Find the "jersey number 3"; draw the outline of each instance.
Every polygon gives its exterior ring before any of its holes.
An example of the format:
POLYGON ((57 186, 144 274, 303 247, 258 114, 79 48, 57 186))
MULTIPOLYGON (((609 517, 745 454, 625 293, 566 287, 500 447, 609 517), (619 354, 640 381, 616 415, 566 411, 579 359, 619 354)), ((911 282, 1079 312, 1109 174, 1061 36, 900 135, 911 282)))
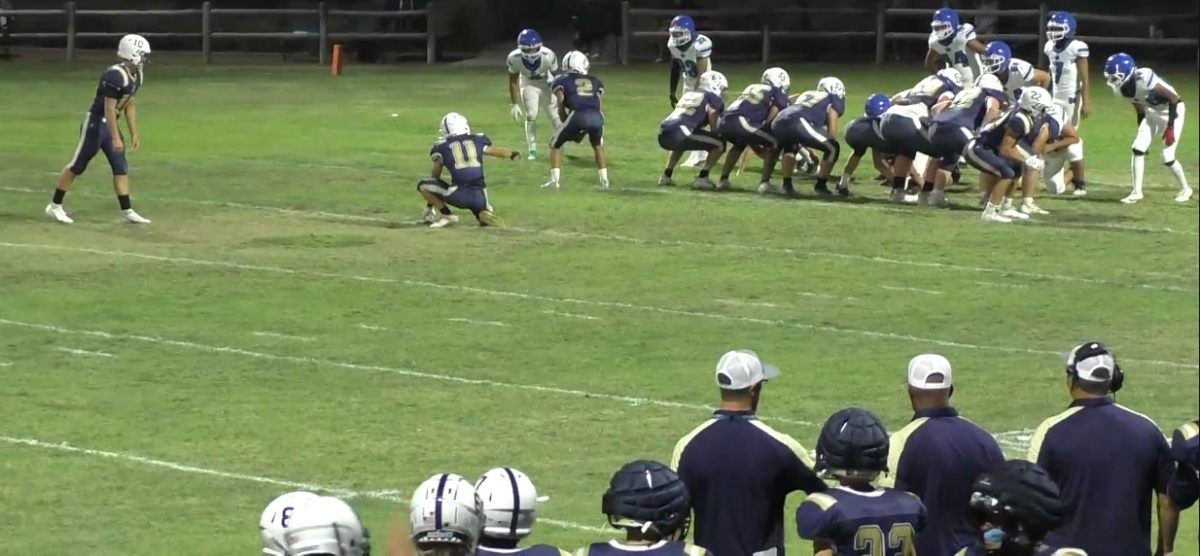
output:
POLYGON ((455 168, 475 168, 481 166, 479 155, 476 145, 472 140, 455 142, 451 144, 450 148, 455 168))
POLYGON ((887 535, 879 525, 862 526, 857 530, 854 541, 854 549, 865 556, 915 556, 916 552, 913 543, 915 532, 914 528, 909 523, 899 523, 892 526, 887 535))
POLYGON ((689 79, 696 78, 698 74, 698 66, 696 62, 691 60, 681 60, 681 66, 683 75, 689 79))

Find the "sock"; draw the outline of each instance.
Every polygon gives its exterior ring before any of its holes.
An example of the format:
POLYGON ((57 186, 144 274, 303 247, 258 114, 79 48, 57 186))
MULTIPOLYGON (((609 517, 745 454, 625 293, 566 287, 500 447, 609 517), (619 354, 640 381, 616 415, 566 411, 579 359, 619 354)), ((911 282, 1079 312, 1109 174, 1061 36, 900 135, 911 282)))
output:
POLYGON ((723 172, 720 177, 720 181, 728 181, 730 178, 729 174, 723 172))
POLYGON ((536 149, 536 138, 535 134, 536 126, 535 122, 530 120, 526 120, 525 125, 525 132, 529 151, 533 153, 536 149))
POLYGON ((979 196, 979 200, 980 204, 986 203, 990 205, 990 192, 980 192, 979 196))
POLYGON ((1132 157, 1131 164, 1132 181, 1133 192, 1138 194, 1142 193, 1144 166, 1144 157, 1136 155, 1132 157))
POLYGON ((790 191, 794 190, 793 178, 789 177, 785 177, 782 181, 782 186, 785 191, 790 191))
POLYGON ((664 169, 663 174, 664 177, 671 178, 673 177, 673 173, 674 169, 672 168, 666 168, 668 169, 664 169))
POLYGON ((892 183, 892 190, 901 189, 905 189, 905 186, 907 178, 898 176, 893 178, 892 183))
POLYGON ((67 191, 62 190, 56 188, 53 197, 52 203, 55 205, 61 205, 63 202, 67 191))
POLYGON ((439 211, 440 214, 444 215, 448 215, 453 214, 448 206, 443 206, 439 211))
POLYGON ((551 181, 554 183, 558 183, 560 180, 560 172, 561 172, 559 168, 551 168, 551 181))
POLYGON ((608 181, 608 175, 607 168, 602 168, 598 170, 599 178, 602 181, 608 181))
POLYGON ((1086 187, 1086 181, 1078 177, 1073 177, 1071 181, 1073 188, 1077 190, 1084 190, 1086 187))
POLYGON ((703 169, 699 171, 698 178, 703 179, 704 179, 708 178, 710 174, 710 170, 708 169, 703 169))
POLYGON ((935 187, 935 183, 932 181, 925 181, 921 191, 927 193, 934 191, 935 187))
POLYGON ((427 209, 431 209, 433 208, 431 203, 427 203, 426 207, 427 209))
POLYGON ((1182 166, 1177 160, 1168 167, 1174 176, 1181 190, 1188 188, 1188 183, 1182 166))
POLYGON ((1012 207, 1012 201, 1011 197, 1005 197, 1000 207, 1004 210, 1010 210, 1012 207))
POLYGON ((850 176, 844 174, 840 179, 838 186, 839 189, 848 189, 850 181, 850 176))
POLYGON ((1023 206, 1024 205, 1033 205, 1034 203, 1034 198, 1032 197, 1024 197, 1022 201, 1023 206))
POLYGON ((118 195, 118 199, 119 205, 121 210, 131 210, 131 201, 129 195, 118 195))
POLYGON ((821 177, 817 179, 814 188, 818 190, 826 190, 828 189, 827 185, 828 177, 821 177))

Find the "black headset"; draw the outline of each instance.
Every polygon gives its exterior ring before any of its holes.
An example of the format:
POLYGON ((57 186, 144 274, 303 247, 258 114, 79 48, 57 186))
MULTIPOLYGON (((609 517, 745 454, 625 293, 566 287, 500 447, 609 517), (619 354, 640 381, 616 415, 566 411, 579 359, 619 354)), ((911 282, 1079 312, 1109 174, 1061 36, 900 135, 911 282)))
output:
POLYGON ((1107 355, 1113 362, 1110 379, 1110 392, 1114 394, 1122 390, 1124 379, 1124 374, 1112 351, 1099 342, 1087 342, 1075 348, 1067 355, 1066 364, 1066 371, 1068 375, 1077 380, 1081 380, 1077 366, 1078 362, 1107 355))

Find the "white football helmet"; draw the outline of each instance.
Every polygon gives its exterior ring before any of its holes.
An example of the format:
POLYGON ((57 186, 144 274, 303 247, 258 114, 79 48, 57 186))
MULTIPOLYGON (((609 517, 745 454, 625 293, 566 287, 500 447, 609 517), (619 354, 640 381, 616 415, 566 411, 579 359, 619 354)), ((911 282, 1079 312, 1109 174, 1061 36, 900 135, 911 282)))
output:
POLYGON ((720 97, 728 87, 728 83, 726 77, 721 73, 714 71, 706 71, 698 78, 698 88, 703 91, 712 92, 720 97))
POLYGON ((1023 88, 1018 103, 1019 108, 1028 113, 1036 115, 1043 114, 1049 107, 1053 105, 1053 98, 1049 92, 1043 88, 1034 86, 1023 88))
POLYGON ((446 115, 441 119, 440 126, 440 132, 442 140, 449 137, 471 134, 471 130, 467 119, 459 113, 453 112, 446 115))
POLYGON ((1003 92, 1003 85, 998 77, 992 74, 985 74, 977 78, 975 85, 980 88, 997 92, 1003 92))
POLYGON ((521 539, 529 535, 536 518, 537 505, 539 501, 535 487, 528 477, 519 471, 511 468, 496 468, 485 473, 477 482, 474 487, 481 500, 484 520, 483 534, 487 537, 497 539, 521 539))
POLYGON ((937 72, 937 75, 947 80, 961 88, 964 84, 962 76, 958 70, 951 68, 945 68, 937 72))
POLYGON ((786 71, 781 68, 775 67, 765 70, 762 76, 761 83, 768 84, 777 87, 787 92, 790 86, 790 77, 786 71))
POLYGON ((463 556, 468 556, 474 553, 483 531, 482 503, 473 486, 461 476, 450 474, 438 474, 427 480, 418 487, 412 496, 410 510, 410 535, 418 551, 423 553, 451 548, 463 556))
POLYGON ((845 98, 845 88, 843 83, 840 79, 833 77, 826 77, 819 80, 817 87, 820 90, 828 94, 842 98, 845 98))
POLYGON ((123 37, 120 41, 118 47, 118 57, 123 60, 127 61, 138 66, 144 65, 151 51, 151 49, 148 41, 140 35, 132 34, 123 37))
POLYGON ((563 64, 564 70, 568 73, 573 73, 582 75, 586 75, 590 69, 590 61, 586 55, 578 51, 570 51, 563 57, 563 64))
POLYGON ((286 556, 286 531, 293 521, 294 512, 298 509, 318 502, 321 497, 310 492, 298 491, 285 494, 274 499, 264 510, 260 518, 260 531, 262 538, 262 554, 270 556, 286 556))
POLYGON ((286 533, 288 551, 287 556, 365 556, 370 553, 369 533, 351 507, 341 500, 331 497, 322 497, 315 503, 296 509, 286 533))

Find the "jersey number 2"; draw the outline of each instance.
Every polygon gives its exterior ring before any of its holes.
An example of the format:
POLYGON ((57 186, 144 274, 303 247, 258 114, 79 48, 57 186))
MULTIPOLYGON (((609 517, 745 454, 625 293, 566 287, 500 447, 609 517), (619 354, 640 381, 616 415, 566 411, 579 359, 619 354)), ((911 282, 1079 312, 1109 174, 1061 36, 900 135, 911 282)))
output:
POLYGON ((696 62, 691 60, 682 60, 681 65, 684 76, 690 79, 692 78, 696 78, 698 73, 698 66, 696 62))
POLYGON ((479 154, 474 141, 460 141, 451 144, 450 149, 454 162, 455 168, 473 168, 480 167, 481 163, 479 159, 479 154))
POLYGON ((892 526, 890 530, 886 535, 881 527, 877 525, 862 526, 857 530, 854 541, 854 548, 861 553, 871 556, 915 556, 916 552, 913 543, 915 532, 914 528, 909 523, 899 523, 892 526))

